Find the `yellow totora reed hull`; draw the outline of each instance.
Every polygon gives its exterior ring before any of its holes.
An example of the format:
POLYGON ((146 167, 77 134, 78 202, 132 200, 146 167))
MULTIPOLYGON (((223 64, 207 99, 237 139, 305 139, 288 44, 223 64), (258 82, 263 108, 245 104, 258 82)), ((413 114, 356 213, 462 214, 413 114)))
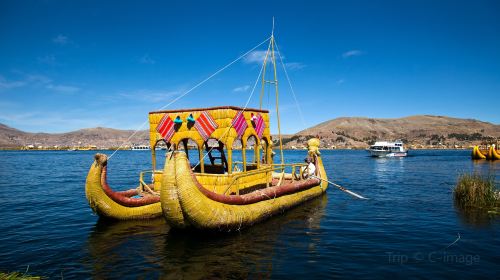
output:
POLYGON ((85 191, 88 202, 94 212, 103 217, 121 220, 148 219, 161 216, 162 211, 160 202, 153 203, 148 205, 131 207, 122 205, 116 202, 106 194, 103 188, 102 180, 104 170, 107 163, 107 158, 103 155, 96 155, 96 159, 90 169, 86 181, 85 191))
POLYGON ((478 146, 474 146, 472 153, 472 158, 475 159, 486 159, 486 157, 480 150, 478 146))
MULTIPOLYGON (((166 220, 169 225, 175 228, 186 228, 189 224, 184 218, 181 206, 179 201, 178 196, 176 181, 175 161, 173 152, 167 154, 165 161, 164 170, 162 180, 160 195, 161 206, 163 214, 166 220)), ((175 154, 179 154, 176 151, 175 154)))
POLYGON ((483 150, 479 149, 479 146, 474 146, 472 153, 472 158, 475 159, 483 159, 496 160, 500 160, 500 154, 493 145, 491 146, 490 146, 488 150, 483 150))
POLYGON ((496 151, 495 147, 491 146, 490 147, 490 148, 488 152, 487 158, 491 160, 500 160, 500 156, 499 152, 496 151))
MULTIPOLYGON (((214 200, 210 198, 200 190, 196 177, 192 174, 190 165, 187 156, 182 152, 175 152, 172 157, 167 158, 165 166, 170 165, 174 165, 175 176, 172 174, 165 176, 162 181, 161 200, 164 216, 171 227, 176 228, 184 228, 191 225, 199 229, 204 229, 226 231, 238 230, 242 228, 247 227, 272 216, 281 213, 287 209, 295 206, 324 194, 328 184, 318 180, 316 185, 299 191, 277 197, 268 197, 268 199, 249 204, 239 205, 225 203, 214 200)), ((319 155, 317 158, 317 166, 319 170, 319 175, 323 180, 327 180, 323 164, 319 155)), ((165 167, 169 170, 173 169, 165 167)))

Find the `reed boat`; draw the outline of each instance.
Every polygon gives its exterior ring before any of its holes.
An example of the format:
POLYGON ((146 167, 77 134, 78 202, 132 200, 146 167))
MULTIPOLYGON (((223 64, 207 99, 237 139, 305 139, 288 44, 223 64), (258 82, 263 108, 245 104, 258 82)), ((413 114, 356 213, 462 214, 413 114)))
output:
POLYGON ((275 39, 272 33, 262 68, 262 83, 259 109, 231 106, 150 112, 149 116, 150 126, 150 146, 155 147, 159 141, 164 141, 170 152, 166 154, 161 185, 160 198, 163 215, 170 226, 177 229, 194 228, 204 230, 227 231, 237 230, 247 227, 321 195, 325 193, 328 186, 328 180, 319 150, 320 142, 317 138, 308 139, 307 146, 306 163, 287 163, 284 158, 283 144, 281 136, 278 97, 278 84, 275 54, 275 39), (273 142, 270 132, 269 111, 262 108, 266 84, 273 84, 276 97, 276 113, 280 159, 278 163, 274 161, 273 142), (265 80, 266 67, 269 60, 274 69, 272 79, 265 80))
POLYGON ((487 159, 494 160, 500 160, 500 151, 495 148, 495 145, 491 145, 488 151, 487 158, 487 159))
POLYGON ((171 111, 151 112, 149 117, 151 126, 150 137, 152 146, 158 145, 158 141, 165 141, 158 131, 162 119, 169 115, 184 120, 192 115, 197 121, 207 115, 213 116, 212 122, 216 128, 210 134, 210 138, 203 138, 203 134, 191 127, 188 122, 183 122, 177 129, 174 136, 166 143, 172 150, 166 155, 161 185, 160 198, 164 217, 172 228, 184 228, 191 227, 227 231, 240 229, 277 214, 287 209, 325 193, 327 186, 327 178, 319 150, 319 139, 313 138, 308 141, 308 152, 304 154, 315 167, 315 172, 310 176, 304 173, 308 164, 302 163, 274 163, 271 137, 269 127, 269 113, 265 110, 234 107, 216 107, 171 111), (233 124, 238 117, 247 127, 240 136, 233 124), (257 115, 262 118, 263 130, 259 133, 258 126, 251 122, 251 117, 257 115), (238 150, 241 161, 235 160, 235 150, 238 150))
POLYGON ((472 152, 472 158, 475 159, 486 159, 487 150, 482 150, 478 147, 480 146, 474 146, 472 152))
POLYGON ((90 206, 95 213, 102 217, 120 220, 147 219, 161 217, 161 211, 160 196, 156 193, 161 189, 160 184, 161 172, 150 172, 157 183, 147 184, 144 181, 144 174, 149 172, 147 171, 141 172, 139 181, 141 186, 124 191, 115 191, 107 184, 107 156, 104 154, 96 154, 95 159, 89 170, 86 181, 85 190, 86 197, 90 206))
MULTIPOLYGON (((149 113, 149 143, 152 159, 152 170, 141 172, 139 180, 140 186, 136 189, 120 192, 113 191, 107 183, 106 177, 108 164, 106 155, 97 154, 88 174, 86 186, 86 195, 92 209, 101 216, 117 219, 143 219, 156 217, 161 214, 172 228, 191 228, 226 231, 237 230, 254 224, 321 195, 325 193, 328 186, 328 180, 319 150, 320 142, 318 138, 310 138, 307 143, 307 153, 304 153, 305 162, 291 163, 285 161, 281 134, 278 98, 278 83, 275 54, 274 50, 277 46, 273 35, 249 51, 248 53, 264 43, 270 42, 259 74, 245 107, 229 106, 155 111, 149 113), (271 136, 269 111, 262 108, 263 99, 265 95, 266 84, 274 84, 278 139, 273 140, 271 136), (259 109, 247 107, 260 77, 262 77, 259 109), (279 143, 280 160, 275 163, 273 148, 273 143, 279 143), (271 62, 274 69, 272 78, 266 80, 266 65, 271 62), (164 153, 164 165, 157 164, 157 153, 164 153), (144 180, 145 172, 152 173, 152 182, 148 185, 144 180), (160 151, 157 147, 167 147, 166 151, 160 151)), ((217 72, 209 78, 228 67, 243 56, 239 58, 217 72)), ((183 97, 200 84, 180 96, 183 97)), ((286 74, 286 69, 281 58, 282 65, 286 74)))
POLYGON ((492 145, 485 149, 481 149, 478 145, 473 147, 472 156, 473 159, 483 159, 496 160, 500 160, 500 151, 496 149, 495 145, 492 145))

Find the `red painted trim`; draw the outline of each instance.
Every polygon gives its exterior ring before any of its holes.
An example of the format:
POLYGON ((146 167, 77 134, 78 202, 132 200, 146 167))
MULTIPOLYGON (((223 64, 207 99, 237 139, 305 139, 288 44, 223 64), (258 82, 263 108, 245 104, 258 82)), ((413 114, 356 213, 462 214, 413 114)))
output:
POLYGON ((110 198, 117 203, 123 206, 130 207, 136 207, 143 206, 155 203, 160 202, 160 196, 147 196, 139 198, 132 198, 130 197, 138 194, 137 189, 131 189, 126 191, 116 192, 112 190, 109 186, 107 182, 107 166, 103 166, 101 173, 101 184, 102 188, 106 194, 110 198))

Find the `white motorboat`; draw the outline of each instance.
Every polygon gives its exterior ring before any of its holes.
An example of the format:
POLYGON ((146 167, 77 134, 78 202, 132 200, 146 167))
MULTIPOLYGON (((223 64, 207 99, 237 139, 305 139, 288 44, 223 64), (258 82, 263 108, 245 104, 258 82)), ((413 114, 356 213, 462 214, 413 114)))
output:
POLYGON ((367 151, 374 157, 403 157, 407 156, 407 151, 404 147, 403 142, 399 140, 394 141, 396 142, 382 141, 378 141, 374 144, 370 146, 370 147, 367 151))

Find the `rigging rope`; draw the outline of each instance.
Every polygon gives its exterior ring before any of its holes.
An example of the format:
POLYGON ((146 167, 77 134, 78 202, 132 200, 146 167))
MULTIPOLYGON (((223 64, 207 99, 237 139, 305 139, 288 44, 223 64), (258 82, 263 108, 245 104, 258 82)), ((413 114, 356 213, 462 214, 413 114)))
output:
POLYGON ((277 49, 280 60, 281 63, 286 77, 289 85, 299 113, 303 126, 306 127, 305 120, 300 106, 297 99, 293 88, 284 63, 283 62, 282 56, 275 38, 274 37, 275 43, 276 49, 277 49))
MULTIPOLYGON (((235 59, 231 62, 225 66, 221 68, 208 77, 197 84, 179 96, 164 106, 157 110, 160 111, 165 109, 191 92, 212 78, 238 61, 260 46, 272 38, 270 36, 263 41, 235 59)), ((117 151, 123 148, 125 144, 143 128, 149 121, 147 120, 141 124, 123 143, 109 156, 108 161, 114 156, 117 151)), ((247 101, 247 105, 248 103, 250 101, 247 101)))
MULTIPOLYGON (((255 82, 249 97, 246 102, 243 108, 242 112, 244 112, 247 108, 250 101, 254 93, 259 80, 264 68, 264 63, 261 68, 257 78, 255 82)), ((199 160, 197 164, 193 167, 192 166, 192 170, 196 170, 195 169, 206 157, 215 147, 211 147, 207 153, 203 156, 201 160, 199 160)), ((225 137, 225 136, 230 130, 233 126, 233 125, 231 122, 231 126, 226 130, 222 136, 217 139, 217 141, 218 143, 221 139, 225 137)), ((228 166, 228 170, 230 168, 232 168, 228 166)), ((208 142, 207 140, 207 144, 208 146, 208 142)), ((244 149, 244 147, 241 148, 244 149)), ((257 142, 256 145, 258 144, 257 142)))

